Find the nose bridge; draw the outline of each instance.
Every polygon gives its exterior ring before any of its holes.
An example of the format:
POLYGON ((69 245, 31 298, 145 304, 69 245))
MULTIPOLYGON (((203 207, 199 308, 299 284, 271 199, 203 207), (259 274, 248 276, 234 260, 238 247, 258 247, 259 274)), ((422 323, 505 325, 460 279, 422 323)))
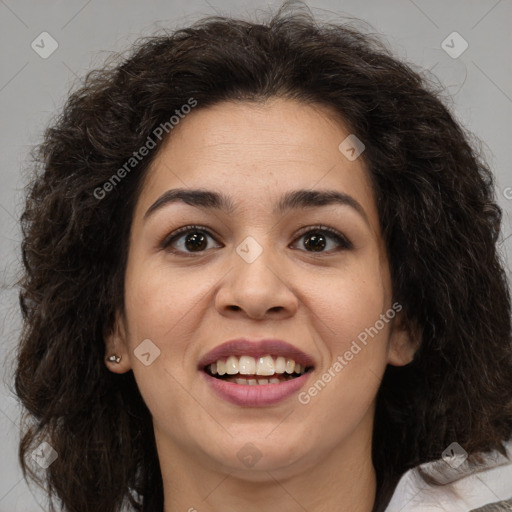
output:
POLYGON ((264 252, 264 248, 262 244, 265 244, 265 250, 268 251, 269 250, 268 235, 264 241, 262 236, 258 237, 262 243, 261 245, 256 238, 250 235, 249 235, 236 247, 235 251, 238 255, 245 263, 249 265, 260 259, 261 264, 261 256, 264 252))
POLYGON ((271 310, 296 310, 296 299, 287 281, 277 270, 280 266, 277 248, 271 247, 273 243, 268 235, 247 235, 235 248, 236 257, 234 259, 229 278, 225 281, 217 298, 217 306, 224 310, 241 309, 251 316, 260 316, 271 310))
POLYGON ((268 234, 256 235, 247 236, 236 246, 235 251, 238 257, 242 261, 236 261, 234 270, 238 273, 238 277, 243 276, 244 281, 255 279, 256 283, 260 283, 261 287, 271 285, 276 288, 275 280, 280 281, 282 286, 284 284, 276 273, 276 264, 279 260, 276 247, 272 247, 274 242, 268 234))

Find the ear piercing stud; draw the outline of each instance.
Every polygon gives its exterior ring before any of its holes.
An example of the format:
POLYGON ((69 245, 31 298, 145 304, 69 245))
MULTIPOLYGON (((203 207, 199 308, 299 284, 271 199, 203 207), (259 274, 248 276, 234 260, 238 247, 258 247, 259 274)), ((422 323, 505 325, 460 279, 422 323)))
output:
POLYGON ((107 357, 106 356, 106 361, 109 362, 115 363, 119 363, 122 357, 115 354, 112 355, 107 357))

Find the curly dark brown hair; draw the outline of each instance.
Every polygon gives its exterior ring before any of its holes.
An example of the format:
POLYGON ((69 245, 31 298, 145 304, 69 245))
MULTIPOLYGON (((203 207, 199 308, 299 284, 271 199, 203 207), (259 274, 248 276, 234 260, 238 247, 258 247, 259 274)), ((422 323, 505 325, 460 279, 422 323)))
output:
POLYGON ((380 221, 389 257, 394 300, 402 304, 410 330, 421 333, 421 345, 412 362, 404 367, 388 366, 378 393, 372 451, 378 486, 374 511, 384 510, 403 472, 437 458, 455 440, 470 454, 470 460, 481 461, 479 454, 495 450, 505 455, 504 443, 512 437, 512 359, 510 294, 498 247, 502 212, 495 201, 493 177, 477 146, 477 139, 457 123, 444 102, 440 85, 396 58, 378 37, 346 23, 320 23, 307 12, 288 12, 287 4, 263 24, 212 15, 184 29, 140 39, 123 59, 88 73, 81 87, 75 91, 34 152, 34 176, 27 188, 27 201, 22 215, 24 275, 20 282, 20 302, 24 322, 15 375, 15 390, 27 410, 18 454, 25 474, 47 488, 52 512, 56 496, 63 510, 74 512, 116 512, 128 502, 136 511, 162 511, 163 487, 150 413, 140 395, 132 371, 119 376, 106 369, 104 340, 113 328, 116 311, 123 311, 125 271, 132 214, 147 170, 158 151, 154 150, 99 200, 96 193, 168 117, 193 97, 199 109, 228 100, 256 102, 279 97, 328 106, 366 146, 363 157, 375 190, 380 221), (33 468, 27 455, 44 439, 58 452, 58 458, 42 475, 33 468))

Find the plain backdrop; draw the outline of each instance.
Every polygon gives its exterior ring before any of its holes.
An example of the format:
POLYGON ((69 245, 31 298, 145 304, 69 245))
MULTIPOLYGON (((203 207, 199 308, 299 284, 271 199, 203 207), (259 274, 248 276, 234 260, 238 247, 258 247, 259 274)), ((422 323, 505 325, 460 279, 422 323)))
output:
MULTIPOLYGON (((13 359, 20 328, 16 283, 20 267, 20 232, 18 220, 21 213, 29 149, 40 141, 43 130, 53 116, 59 113, 70 90, 88 70, 99 66, 111 53, 125 49, 139 36, 148 35, 162 27, 173 29, 189 24, 206 15, 220 14, 259 20, 282 2, 219 0, 122 0, 101 1, 97 0, 0 0, 0 334, 1 338, 0 433, 2 441, 0 459, 0 512, 33 512, 40 510, 36 498, 46 508, 40 494, 29 490, 22 478, 17 459, 19 409, 10 391, 12 381, 13 359), (52 54, 42 58, 54 45, 59 45, 52 54)), ((343 21, 345 16, 363 19, 388 42, 397 56, 417 69, 430 69, 444 85, 451 103, 450 108, 456 118, 484 142, 485 157, 495 173, 497 194, 504 213, 502 244, 503 257, 508 261, 512 242, 510 215, 512 204, 512 60, 510 54, 512 47, 512 0, 319 0, 306 3, 320 20, 343 21), (442 48, 445 39, 451 47, 451 56, 442 48)))

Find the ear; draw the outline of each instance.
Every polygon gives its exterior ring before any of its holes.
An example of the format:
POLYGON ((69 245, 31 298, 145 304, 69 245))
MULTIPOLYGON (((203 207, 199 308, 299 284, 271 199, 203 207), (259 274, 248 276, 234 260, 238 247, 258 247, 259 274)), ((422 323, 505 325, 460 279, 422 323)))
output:
POLYGON ((421 332, 417 326, 405 321, 405 317, 403 312, 399 312, 395 318, 390 337, 388 353, 388 363, 394 366, 404 366, 410 363, 413 359, 415 354, 421 345, 421 332))
POLYGON ((131 369, 131 365, 126 334, 127 330, 126 328, 124 316, 117 311, 115 321, 111 331, 104 339, 105 343, 105 363, 108 369, 114 373, 122 374, 127 372, 131 369), (107 357, 114 355, 121 357, 119 363, 107 361, 107 357))

